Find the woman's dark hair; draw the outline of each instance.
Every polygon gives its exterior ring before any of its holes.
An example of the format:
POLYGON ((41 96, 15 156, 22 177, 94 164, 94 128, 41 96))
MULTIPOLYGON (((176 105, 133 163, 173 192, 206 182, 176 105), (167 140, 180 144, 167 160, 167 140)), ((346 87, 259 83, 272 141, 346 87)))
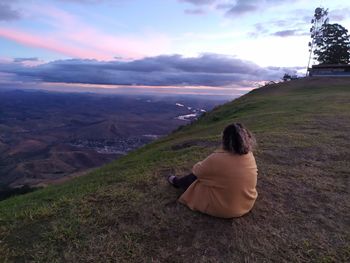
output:
POLYGON ((253 147, 255 143, 255 139, 249 130, 245 128, 242 124, 238 123, 234 123, 229 125, 224 129, 223 134, 222 141, 224 150, 242 155, 247 153, 253 150, 253 147))

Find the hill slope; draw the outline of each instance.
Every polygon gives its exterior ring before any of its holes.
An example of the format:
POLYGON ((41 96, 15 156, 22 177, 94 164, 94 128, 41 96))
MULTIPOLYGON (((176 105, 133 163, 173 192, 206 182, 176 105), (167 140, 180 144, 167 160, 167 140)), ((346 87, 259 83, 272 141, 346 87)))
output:
POLYGON ((0 202, 0 258, 7 262, 174 262, 307 262, 344 262, 350 260, 350 223, 349 219, 350 203, 349 189, 350 123, 350 79, 304 79, 260 88, 232 102, 217 108, 192 125, 183 128, 163 139, 148 145, 126 156, 87 175, 58 186, 52 186, 42 190, 0 202), (230 220, 217 219, 194 212, 177 203, 176 199, 181 193, 167 184, 164 177, 171 173, 179 175, 188 172, 194 163, 203 158, 219 145, 221 131, 229 122, 242 121, 255 133, 259 146, 256 151, 259 172, 258 185, 259 196, 253 211, 241 218, 230 220))

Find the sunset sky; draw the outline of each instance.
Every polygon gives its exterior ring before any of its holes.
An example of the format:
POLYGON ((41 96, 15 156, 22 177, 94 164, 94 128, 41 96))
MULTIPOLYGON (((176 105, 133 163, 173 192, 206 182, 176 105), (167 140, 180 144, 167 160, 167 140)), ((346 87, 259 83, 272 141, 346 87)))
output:
POLYGON ((280 78, 286 72, 293 74, 301 71, 307 66, 310 21, 317 6, 329 8, 330 23, 339 23, 350 30, 350 4, 345 0, 322 1, 296 0, 111 0, 0 0, 0 87, 39 87, 47 89, 64 90, 68 87, 83 89, 87 87, 100 88, 116 88, 124 92, 131 91, 147 91, 168 93, 238 95, 248 91, 259 83, 280 78))

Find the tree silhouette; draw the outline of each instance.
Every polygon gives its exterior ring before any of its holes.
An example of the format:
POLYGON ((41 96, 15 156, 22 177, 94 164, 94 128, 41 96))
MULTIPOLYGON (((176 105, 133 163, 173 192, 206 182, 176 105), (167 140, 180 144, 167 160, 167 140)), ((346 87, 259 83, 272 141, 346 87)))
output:
POLYGON ((350 38, 348 34, 348 30, 342 26, 338 24, 324 24, 322 27, 322 36, 316 43, 316 48, 314 52, 315 58, 320 64, 348 64, 350 60, 350 38))
POLYGON ((285 82, 292 79, 292 76, 287 73, 285 73, 282 79, 284 82, 285 82))

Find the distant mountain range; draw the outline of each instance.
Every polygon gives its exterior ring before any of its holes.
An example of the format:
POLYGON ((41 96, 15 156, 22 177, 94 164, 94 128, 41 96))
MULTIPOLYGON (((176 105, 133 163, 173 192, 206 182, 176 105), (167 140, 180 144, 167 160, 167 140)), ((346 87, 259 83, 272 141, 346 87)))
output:
POLYGON ((160 97, 65 93, 24 90, 0 90, 0 191, 2 186, 19 187, 24 185, 35 186, 44 185, 67 176, 108 162, 159 137, 167 134, 179 126, 186 124, 195 119, 202 113, 223 102, 223 100, 215 100, 205 97, 160 97))

